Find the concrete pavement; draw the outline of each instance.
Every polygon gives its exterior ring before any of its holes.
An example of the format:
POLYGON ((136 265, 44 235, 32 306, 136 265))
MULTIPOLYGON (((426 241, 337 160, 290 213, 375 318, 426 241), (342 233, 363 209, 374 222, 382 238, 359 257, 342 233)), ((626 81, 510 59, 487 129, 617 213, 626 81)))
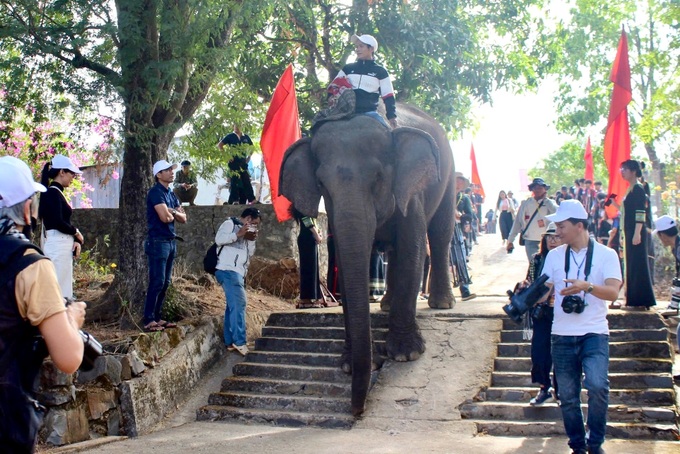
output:
MULTIPOLYGON (((213 370, 182 407, 151 434, 106 444, 107 440, 93 441, 52 451, 57 452, 83 451, 101 453, 160 452, 167 454, 191 452, 196 454, 217 452, 321 454, 330 453, 569 453, 566 437, 539 438, 493 437, 477 433, 473 424, 460 418, 458 407, 462 402, 473 397, 479 388, 488 384, 500 328, 501 307, 507 300, 505 292, 526 275, 527 261, 523 248, 517 247, 513 254, 507 254, 501 244, 500 235, 485 235, 480 238, 470 261, 473 280, 472 291, 480 295, 475 300, 458 303, 453 310, 435 311, 428 308, 426 302, 419 303, 419 323, 427 342, 427 351, 418 361, 407 363, 386 363, 375 386, 370 395, 366 414, 351 431, 307 428, 288 428, 230 423, 195 422, 195 409, 206 403, 209 393, 217 390, 221 381, 240 358, 234 354, 227 355, 213 370)), ((621 454, 660 453, 680 453, 680 442, 608 440, 604 447, 607 452, 621 454)))

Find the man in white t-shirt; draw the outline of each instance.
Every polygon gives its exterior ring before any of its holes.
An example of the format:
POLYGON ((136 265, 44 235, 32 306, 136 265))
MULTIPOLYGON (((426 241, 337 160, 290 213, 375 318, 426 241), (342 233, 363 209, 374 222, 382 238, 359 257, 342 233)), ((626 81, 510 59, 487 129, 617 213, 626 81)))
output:
POLYGON ((549 276, 547 284, 554 285, 555 292, 554 318, 552 328, 552 352, 565 430, 569 438, 569 445, 575 454, 601 453, 605 435, 609 392, 608 368, 609 358, 609 330, 607 318, 607 302, 616 300, 622 283, 621 270, 616 252, 588 237, 588 213, 578 200, 563 200, 555 214, 546 216, 548 220, 555 223, 563 245, 548 253, 542 273, 549 276), (588 392, 588 434, 586 435, 580 403, 581 379, 585 372, 584 384, 588 392))

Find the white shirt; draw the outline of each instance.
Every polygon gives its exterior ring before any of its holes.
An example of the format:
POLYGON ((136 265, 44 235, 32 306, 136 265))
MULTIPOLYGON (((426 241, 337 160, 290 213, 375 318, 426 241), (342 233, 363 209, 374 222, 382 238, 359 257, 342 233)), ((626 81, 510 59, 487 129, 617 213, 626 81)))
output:
MULTIPOLYGON (((591 333, 598 334, 609 334, 608 322, 606 318, 607 312, 607 302, 591 294, 582 293, 578 294, 587 304, 581 314, 572 313, 567 315, 561 307, 564 296, 559 294, 566 286, 564 279, 573 279, 586 280, 585 273, 587 247, 582 249, 578 252, 571 251, 570 255, 569 276, 565 275, 565 256, 567 245, 562 245, 548 253, 542 272, 550 277, 547 282, 554 285, 555 291, 554 318, 552 326, 552 334, 566 336, 580 336, 591 333)), ((607 278, 622 281, 621 270, 618 256, 614 250, 594 241, 594 246, 591 270, 587 280, 594 285, 604 285, 607 278)))

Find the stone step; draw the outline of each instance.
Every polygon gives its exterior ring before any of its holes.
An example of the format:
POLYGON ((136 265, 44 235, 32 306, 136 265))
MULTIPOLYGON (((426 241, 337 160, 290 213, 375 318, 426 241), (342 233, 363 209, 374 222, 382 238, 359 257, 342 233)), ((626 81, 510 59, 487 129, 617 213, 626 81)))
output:
POLYGON ((221 386, 221 392, 235 391, 240 392, 267 393, 277 395, 297 395, 327 397, 340 397, 347 398, 351 397, 351 382, 341 383, 310 381, 290 380, 285 380, 278 378, 248 377, 250 376, 232 376, 223 380, 221 386))
MULTIPOLYGON (((654 388, 648 388, 644 389, 622 389, 610 390, 609 399, 610 404, 642 405, 647 406, 653 405, 666 406, 673 406, 675 402, 675 394, 672 389, 654 388)), ((527 404, 537 394, 538 390, 537 385, 532 387, 489 387, 477 396, 483 401, 492 402, 518 402, 527 404)), ((587 391, 582 389, 581 396, 581 402, 587 403, 587 391)))
MULTIPOLYGON (((272 313, 267 320, 266 326, 299 327, 344 327, 344 319, 342 313, 304 312, 298 312, 272 313)), ((371 328, 388 328, 388 314, 384 313, 371 313, 371 328)))
MULTIPOLYGON (((477 427, 477 432, 495 436, 538 436, 543 437, 560 436, 565 437, 563 422, 513 421, 473 420, 477 427)), ((606 435, 609 438, 658 440, 674 441, 678 440, 678 429, 676 425, 672 424, 619 423, 613 422, 607 422, 606 435)))
POLYGON ((261 364, 255 363, 243 362, 238 364, 234 365, 233 374, 239 376, 251 376, 287 380, 317 381, 343 383, 347 383, 351 382, 351 377, 343 372, 340 368, 336 367, 306 366, 296 366, 276 364, 261 364))
MULTIPOLYGON (((555 403, 547 403, 540 406, 532 406, 527 403, 505 402, 476 402, 460 405, 461 418, 481 420, 479 419, 552 421, 561 421, 562 415, 560 407, 555 403)), ((672 407, 631 407, 623 405, 610 405, 608 409, 607 420, 615 422, 675 423, 676 413, 672 407)), ((588 405, 582 404, 581 405, 585 420, 587 417, 588 405)))
MULTIPOLYGON (((653 373, 642 372, 634 374, 616 373, 609 373, 610 389, 635 389, 658 388, 673 388, 673 383, 671 375, 667 373, 653 373)), ((494 371, 492 374, 491 383, 493 387, 528 387, 532 385, 531 380, 531 376, 529 372, 498 372, 494 371)))
MULTIPOLYGON (((671 358, 672 354, 669 342, 653 341, 649 342, 612 342, 609 344, 610 348, 610 358, 617 358, 671 358)), ((531 346, 529 342, 523 343, 499 343, 497 347, 497 354, 501 357, 530 357, 531 346)))
POLYGON ((261 394, 250 392, 240 392, 230 391, 211 394, 207 405, 226 406, 253 409, 300 412, 309 413, 337 413, 349 415, 351 412, 351 399, 347 398, 288 395, 273 395, 261 394))
POLYGON ((248 353, 247 362, 253 363, 276 364, 282 364, 312 366, 340 367, 341 355, 337 353, 317 353, 295 352, 264 351, 258 350, 253 350, 248 353))
MULTIPOLYGON (((630 312, 624 311, 610 312, 607 316, 609 323, 609 328, 612 330, 639 329, 660 329, 665 327, 663 319, 655 310, 641 312, 630 312)), ((507 317, 503 317, 503 330, 514 330, 521 329, 521 325, 516 323, 507 317)))
MULTIPOLYGON (((609 367, 609 372, 646 372, 671 373, 672 369, 673 363, 670 359, 651 359, 645 358, 641 359, 633 358, 610 358, 609 367)), ((510 358, 496 357, 494 363, 494 370, 501 372, 505 371, 510 372, 514 371, 523 372, 531 370, 531 358, 525 357, 518 357, 510 358)))
MULTIPOLYGON (((629 342, 652 341, 667 341, 669 332, 667 328, 661 328, 657 329, 641 329, 637 330, 633 329, 621 330, 610 330, 610 342, 629 342)), ((523 330, 506 330, 501 332, 501 343, 525 343, 529 341, 523 339, 523 330)))
MULTIPOLYGON (((318 339, 328 339, 345 340, 345 332, 344 327, 325 326, 319 327, 300 327, 278 326, 266 326, 262 328, 262 337, 293 338, 318 339)), ((387 328, 377 328, 372 330, 373 339, 381 340, 385 340, 387 333, 387 328)))
MULTIPOLYGON (((311 353, 342 354, 345 341, 340 339, 316 339, 294 338, 262 337, 255 340, 255 350, 282 352, 306 352, 311 353)), ((373 344, 375 351, 385 351, 385 341, 378 340, 374 340, 373 344)))
POLYGON ((305 413, 289 411, 262 410, 260 409, 244 409, 235 407, 208 405, 197 410, 197 420, 202 421, 233 420, 245 422, 253 422, 263 424, 269 424, 277 426, 296 427, 310 426, 314 427, 340 429, 350 429, 356 420, 350 415, 339 414, 305 413))

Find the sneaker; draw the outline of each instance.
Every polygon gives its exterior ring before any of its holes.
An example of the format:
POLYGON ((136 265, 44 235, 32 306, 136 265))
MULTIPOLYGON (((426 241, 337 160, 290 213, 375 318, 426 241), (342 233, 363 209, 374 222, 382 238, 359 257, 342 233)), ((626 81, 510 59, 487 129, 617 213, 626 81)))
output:
POLYGON ((530 400, 530 405, 535 406, 541 405, 545 403, 549 403, 554 401, 553 395, 551 392, 552 388, 549 389, 541 388, 539 392, 535 397, 530 400))
POLYGON ((469 293, 465 295, 461 295, 462 297, 462 301, 467 301, 476 298, 477 295, 474 293, 469 293))
POLYGON ((599 446, 597 447, 588 447, 587 449, 587 453, 590 454, 605 454, 605 451, 599 446))
POLYGON ((238 346, 234 344, 232 345, 234 348, 234 349, 243 356, 245 356, 247 355, 249 351, 247 345, 243 344, 245 345, 238 346))
POLYGON ((675 316, 679 315, 679 311, 678 307, 673 307, 669 305, 667 308, 659 312, 663 317, 675 316))

